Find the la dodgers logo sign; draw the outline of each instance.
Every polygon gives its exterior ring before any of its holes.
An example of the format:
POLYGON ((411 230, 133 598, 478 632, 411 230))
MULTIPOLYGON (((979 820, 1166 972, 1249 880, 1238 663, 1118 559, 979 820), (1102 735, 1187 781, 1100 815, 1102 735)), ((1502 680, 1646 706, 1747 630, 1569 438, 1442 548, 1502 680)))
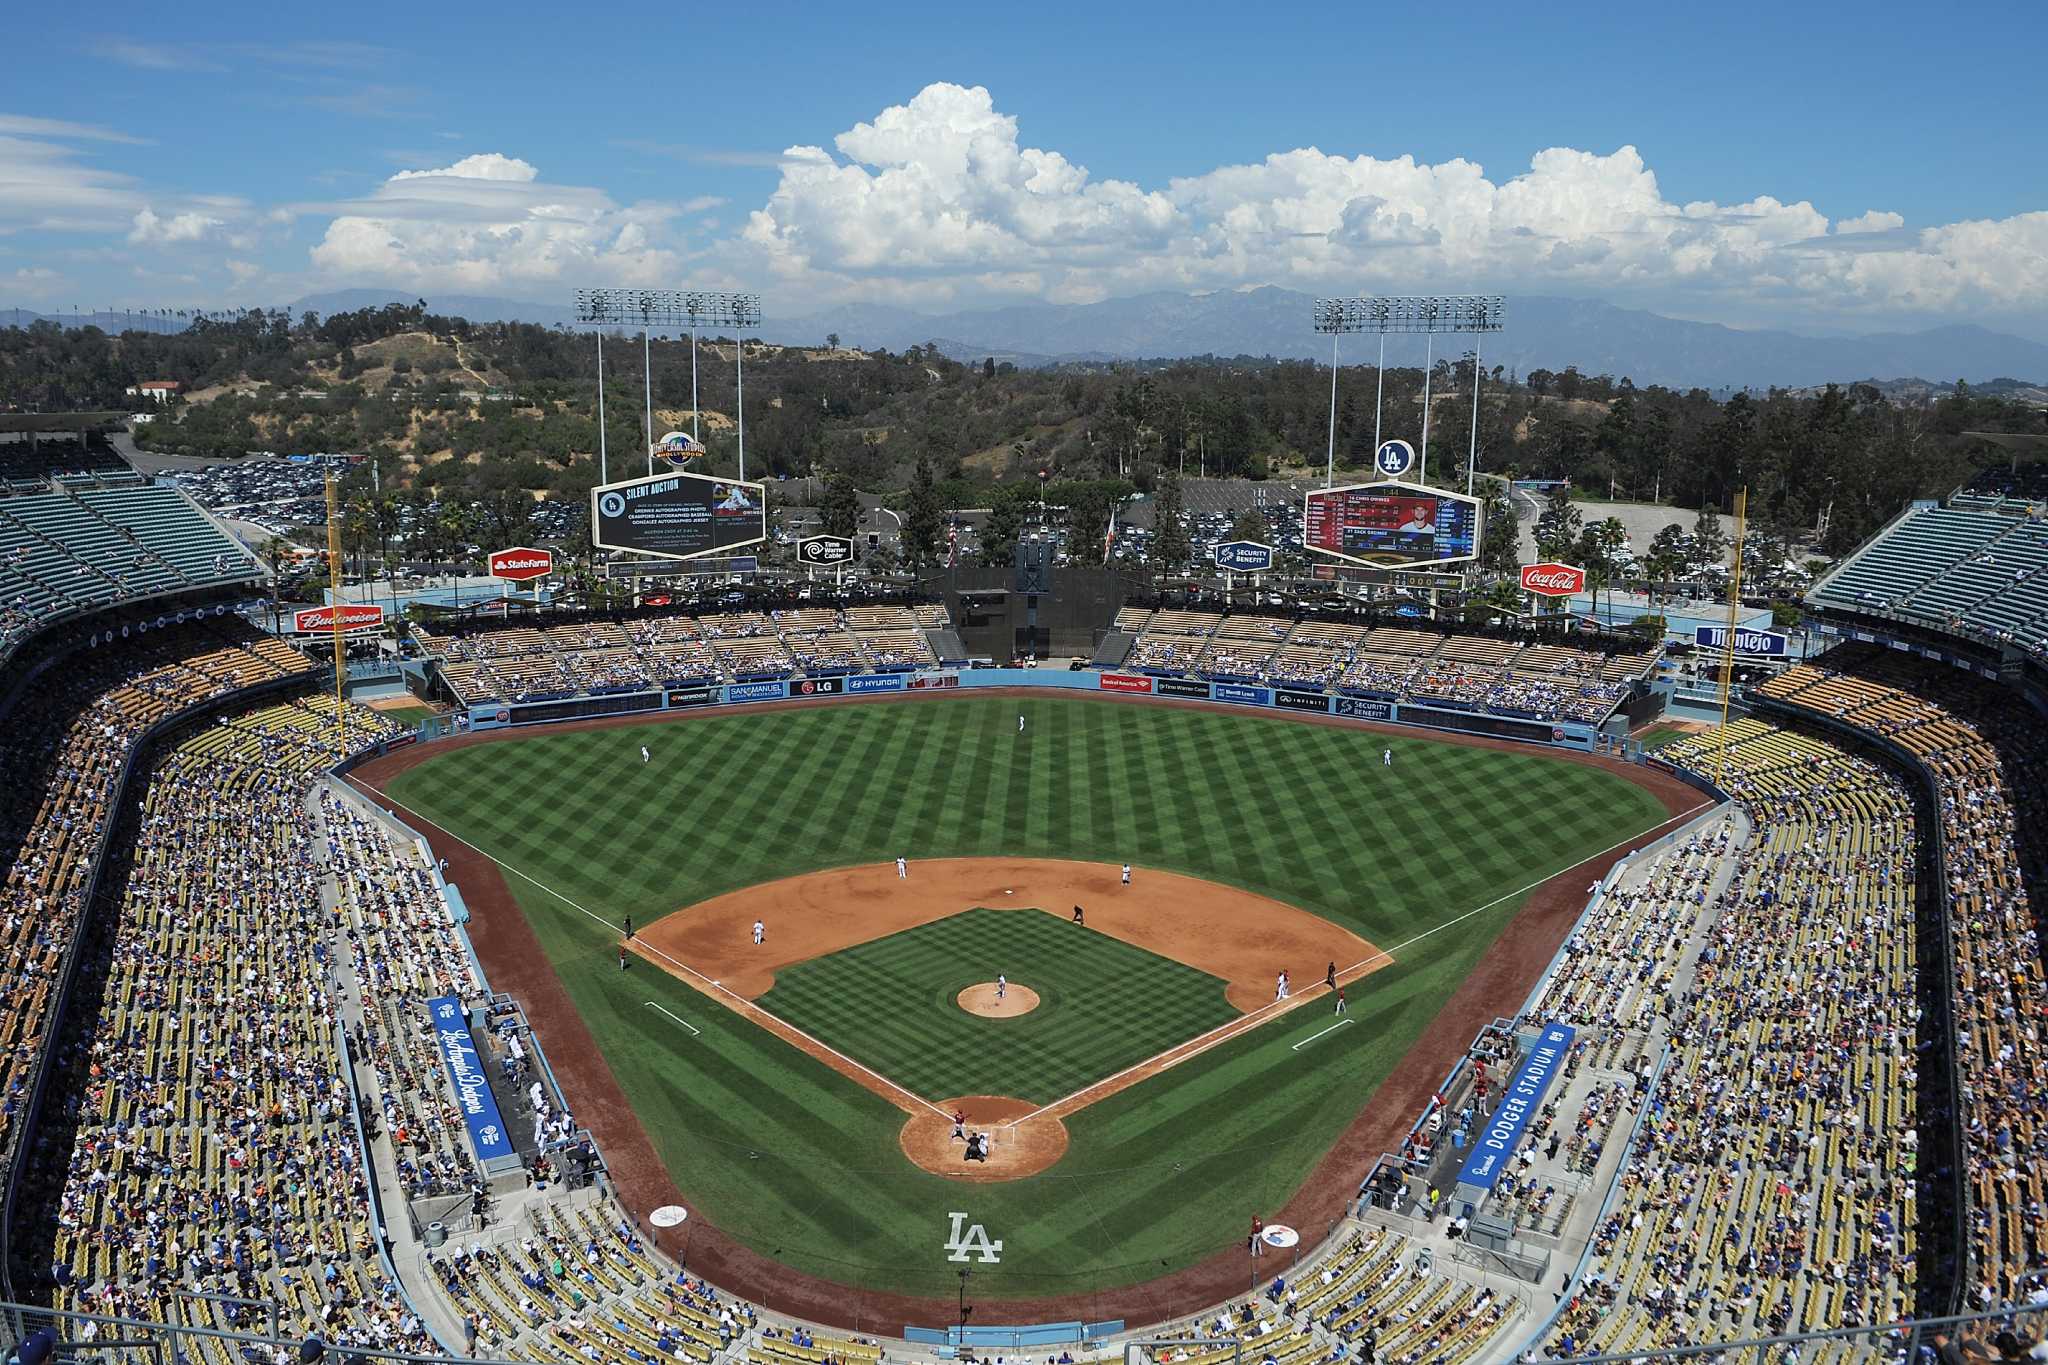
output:
POLYGON ((950 1254, 947 1259, 954 1262, 966 1262, 970 1260, 970 1253, 977 1255, 982 1263, 998 1263, 1004 1244, 1002 1240, 991 1240, 982 1224, 966 1225, 967 1214, 963 1212, 950 1212, 951 1234, 944 1246, 950 1254))

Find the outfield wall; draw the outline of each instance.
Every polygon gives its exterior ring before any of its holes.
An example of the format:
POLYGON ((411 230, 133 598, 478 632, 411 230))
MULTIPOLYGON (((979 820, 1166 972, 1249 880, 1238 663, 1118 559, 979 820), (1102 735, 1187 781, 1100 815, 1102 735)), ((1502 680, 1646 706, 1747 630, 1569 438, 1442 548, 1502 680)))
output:
POLYGON ((467 713, 469 729, 478 730, 644 712, 740 705, 790 699, 822 699, 989 687, 1028 687, 1219 703, 1411 726, 1585 752, 1596 749, 1598 729, 1582 722, 1552 722, 1284 686, 1255 685, 1111 671, 1014 668, 976 668, 693 685, 613 695, 531 703, 474 706, 467 713))

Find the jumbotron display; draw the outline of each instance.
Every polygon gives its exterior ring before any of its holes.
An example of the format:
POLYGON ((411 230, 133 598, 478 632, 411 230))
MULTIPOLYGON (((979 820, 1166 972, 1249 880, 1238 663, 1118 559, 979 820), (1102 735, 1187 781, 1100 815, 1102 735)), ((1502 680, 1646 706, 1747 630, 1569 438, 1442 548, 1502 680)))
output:
POLYGON ((732 551, 767 538, 765 488, 759 483, 696 474, 670 473, 601 486, 592 490, 592 542, 599 549, 625 550, 676 559, 688 559, 732 551))
POLYGON ((1306 496, 1304 510, 1304 543, 1309 549, 1355 563, 1385 568, 1412 567, 1474 559, 1479 537, 1480 517, 1478 500, 1417 485, 1389 481, 1312 490, 1306 496))

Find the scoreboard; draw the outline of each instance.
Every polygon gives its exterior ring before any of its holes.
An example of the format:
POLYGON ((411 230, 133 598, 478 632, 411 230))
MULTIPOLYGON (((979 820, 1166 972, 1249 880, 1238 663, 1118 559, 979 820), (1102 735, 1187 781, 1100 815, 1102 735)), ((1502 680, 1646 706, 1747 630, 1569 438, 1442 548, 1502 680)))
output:
POLYGON ((592 541, 596 548, 633 551, 677 560, 722 554, 767 538, 765 489, 762 484, 696 474, 670 473, 601 486, 592 491, 592 541))
POLYGON ((1399 481, 1310 490, 1305 499, 1303 535, 1306 548, 1352 562, 1382 568, 1412 567, 1466 560, 1476 557, 1480 522, 1478 500, 1399 481))

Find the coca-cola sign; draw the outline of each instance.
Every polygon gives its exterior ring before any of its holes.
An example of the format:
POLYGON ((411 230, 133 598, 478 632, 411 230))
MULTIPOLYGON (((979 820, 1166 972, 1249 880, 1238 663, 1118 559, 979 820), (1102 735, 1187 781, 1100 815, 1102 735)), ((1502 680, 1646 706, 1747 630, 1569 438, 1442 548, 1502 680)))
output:
MULTIPOLYGON (((341 608, 341 626, 345 633, 380 628, 384 618, 384 608, 380 605, 349 605, 341 608)), ((335 627, 335 608, 323 606, 296 610, 293 614, 293 630, 298 633, 331 633, 335 627)))
POLYGON ((1556 562, 1545 562, 1522 567, 1520 584, 1524 590, 1541 596, 1554 597, 1568 596, 1584 591, 1586 579, 1585 569, 1556 562))
POLYGON ((530 547, 514 547, 492 552, 488 560, 490 576, 510 581, 525 581, 547 576, 553 572, 554 556, 550 550, 530 547))

